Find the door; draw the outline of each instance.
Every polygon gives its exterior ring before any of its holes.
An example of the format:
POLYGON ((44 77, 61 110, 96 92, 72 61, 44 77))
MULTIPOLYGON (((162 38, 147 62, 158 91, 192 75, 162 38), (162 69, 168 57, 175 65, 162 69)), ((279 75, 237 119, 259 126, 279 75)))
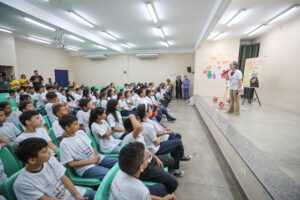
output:
POLYGON ((67 87, 68 85, 68 80, 69 82, 68 75, 68 70, 56 70, 55 68, 54 72, 55 70, 55 81, 59 83, 57 84, 61 87, 67 87))

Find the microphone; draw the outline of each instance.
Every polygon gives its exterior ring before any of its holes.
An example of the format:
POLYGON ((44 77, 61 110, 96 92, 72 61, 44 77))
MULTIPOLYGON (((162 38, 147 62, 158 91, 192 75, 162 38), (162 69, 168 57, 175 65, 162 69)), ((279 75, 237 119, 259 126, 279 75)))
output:
POLYGON ((229 69, 227 70, 226 71, 222 73, 222 77, 223 76, 229 72, 231 70, 229 69))

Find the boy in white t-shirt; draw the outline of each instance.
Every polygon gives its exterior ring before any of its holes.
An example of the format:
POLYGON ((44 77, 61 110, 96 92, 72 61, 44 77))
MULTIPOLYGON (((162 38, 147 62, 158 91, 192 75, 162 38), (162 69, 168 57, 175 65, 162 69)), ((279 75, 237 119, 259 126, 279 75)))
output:
POLYGON ((59 120, 62 116, 70 113, 70 110, 65 106, 61 105, 57 105, 53 107, 53 113, 57 118, 58 116, 58 120, 54 121, 52 125, 52 129, 56 137, 59 142, 66 136, 65 130, 60 126, 59 121, 59 120))
POLYGON ((7 102, 0 102, 0 107, 5 113, 6 117, 6 121, 12 123, 16 125, 17 123, 18 125, 18 122, 17 117, 16 117, 18 113, 15 111, 13 112, 11 105, 7 102))
POLYGON ((83 99, 81 99, 79 105, 82 109, 83 110, 78 111, 76 117, 77 115, 79 126, 80 124, 80 130, 84 130, 82 131, 87 132, 90 130, 89 125, 89 120, 90 114, 92 107, 90 102, 91 101, 85 98, 83 99))
POLYGON ((39 114, 38 112, 29 110, 30 111, 26 111, 21 114, 19 119, 22 124, 26 127, 25 131, 17 137, 16 142, 18 142, 19 143, 28 138, 32 138, 35 137, 44 139, 47 143, 53 154, 57 151, 57 147, 54 145, 45 129, 40 128, 42 125, 42 120, 39 116, 39 114))
POLYGON ((147 154, 145 150, 145 146, 139 142, 130 143, 123 147, 119 155, 119 163, 120 169, 114 178, 112 182, 111 187, 110 200, 126 200, 124 199, 141 200, 175 200, 176 198, 174 194, 167 194, 167 191, 164 185, 159 183, 148 187, 148 188, 138 179, 140 175, 147 167, 148 163, 148 159, 147 154))
POLYGON ((29 138, 20 143, 17 147, 15 153, 19 160, 21 160, 26 166, 22 170, 15 182, 13 186, 14 191, 18 199, 26 200, 39 199, 51 199, 80 200, 93 199, 95 195, 95 191, 91 190, 87 190, 79 187, 74 186, 70 180, 65 174, 66 169, 64 168, 62 164, 58 162, 56 158, 52 157, 47 147, 47 143, 44 139, 38 138, 29 138))
POLYGON ((9 122, 6 122, 6 118, 5 113, 0 107, 0 135, 1 137, 6 139, 10 142, 15 142, 16 138, 21 132, 21 131, 17 129, 17 127, 13 124, 9 122))
POLYGON ((81 130, 79 130, 78 119, 73 114, 68 114, 61 117, 59 124, 65 129, 66 133, 66 137, 61 141, 60 146, 60 159, 62 164, 66 164, 70 167, 74 168, 77 174, 82 177, 91 178, 96 178, 102 180, 111 167, 112 168, 117 161, 117 159, 103 156, 99 154, 93 146, 92 148, 91 142, 88 136, 81 130))
POLYGON ((45 107, 45 109, 49 118, 49 119, 51 123, 52 124, 56 119, 57 121, 57 117, 54 115, 52 110, 54 106, 59 105, 66 105, 66 103, 59 103, 57 97, 57 96, 54 92, 50 92, 46 94, 46 97, 48 102, 45 107))

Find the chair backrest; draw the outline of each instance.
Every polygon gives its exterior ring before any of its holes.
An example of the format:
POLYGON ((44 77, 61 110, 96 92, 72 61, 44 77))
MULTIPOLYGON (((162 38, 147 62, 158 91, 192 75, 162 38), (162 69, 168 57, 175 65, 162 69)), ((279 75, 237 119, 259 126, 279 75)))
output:
POLYGON ((4 169, 5 174, 9 177, 13 175, 15 173, 21 169, 18 164, 14 157, 11 153, 7 147, 3 147, 5 148, 1 148, 0 153, 0 157, 2 161, 4 169))
POLYGON ((8 97, 9 93, 0 93, 0 102, 8 102, 7 95, 8 97))
POLYGON ((109 171, 105 176, 100 185, 96 193, 95 198, 95 199, 108 200, 109 198, 109 193, 111 185, 112 182, 114 178, 119 170, 119 166, 117 162, 109 171))
POLYGON ((92 146, 96 149, 99 154, 100 152, 100 148, 91 131, 89 131, 86 133, 89 138, 90 138, 92 146))
POLYGON ((49 131, 52 141, 58 148, 59 146, 59 142, 56 137, 51 127, 49 130, 49 131))
POLYGON ((43 116, 43 117, 46 123, 47 128, 49 129, 53 126, 52 125, 48 116, 46 115, 43 116))
POLYGON ((17 199, 14 192, 13 187, 13 185, 17 178, 21 172, 21 170, 19 171, 18 172, 14 174, 2 183, 1 186, 0 185, 2 195, 8 200, 17 200, 17 199))
POLYGON ((23 168, 24 164, 19 160, 18 159, 14 153, 15 149, 15 142, 14 144, 13 142, 9 144, 9 149, 16 162, 17 163, 19 168, 23 168))
POLYGON ((24 132, 22 125, 19 123, 17 125, 16 123, 16 127, 22 132, 24 132))

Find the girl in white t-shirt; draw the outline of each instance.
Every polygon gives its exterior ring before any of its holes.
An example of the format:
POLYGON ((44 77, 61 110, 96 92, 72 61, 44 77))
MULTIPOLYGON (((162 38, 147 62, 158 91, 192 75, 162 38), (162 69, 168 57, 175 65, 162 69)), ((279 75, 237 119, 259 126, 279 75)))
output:
POLYGON ((105 109, 106 109, 107 103, 107 92, 103 92, 101 95, 101 107, 105 109))
POLYGON ((132 90, 130 91, 125 91, 124 95, 125 95, 126 102, 128 106, 130 109, 130 110, 134 110, 136 107, 133 101, 132 97, 132 93, 134 93, 134 91, 132 90))
POLYGON ((124 133, 125 131, 122 118, 120 113, 119 111, 119 107, 118 100, 114 99, 110 99, 107 103, 107 110, 106 108, 107 114, 107 121, 111 128, 113 132, 113 136, 118 139, 120 139, 124 133))
POLYGON ((124 90, 123 92, 122 90, 118 95, 118 100, 119 100, 118 102, 121 109, 121 111, 120 111, 122 116, 127 116, 131 114, 135 114, 135 106, 132 110, 132 107, 129 107, 126 101, 125 94, 124 90))
POLYGON ((93 93, 91 97, 91 102, 93 107, 98 107, 98 106, 100 102, 100 91, 98 89, 94 89, 93 93))
POLYGON ((79 109, 78 108, 78 104, 76 100, 75 101, 75 97, 73 97, 72 92, 72 91, 68 89, 67 88, 66 93, 67 104, 73 114, 76 114, 75 110, 79 109))
POLYGON ((90 115, 89 122, 89 126, 102 152, 107 153, 119 153, 122 143, 122 141, 113 137, 112 136, 112 131, 106 120, 106 114, 105 109, 101 108, 102 107, 97 107, 92 110, 90 115))

